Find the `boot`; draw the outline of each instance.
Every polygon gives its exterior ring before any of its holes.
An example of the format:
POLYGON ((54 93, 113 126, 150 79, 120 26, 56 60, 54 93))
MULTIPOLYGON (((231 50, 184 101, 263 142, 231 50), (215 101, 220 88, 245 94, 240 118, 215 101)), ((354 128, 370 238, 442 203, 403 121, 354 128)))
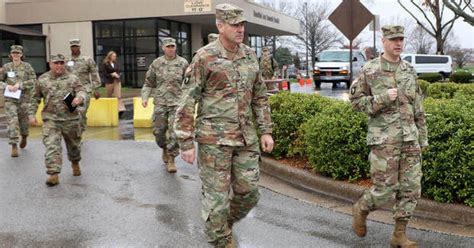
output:
POLYGON ((12 144, 11 157, 18 157, 19 155, 18 151, 17 144, 12 144))
POLYGON ((54 175, 49 175, 49 176, 46 182, 46 185, 51 187, 56 185, 59 184, 59 174, 52 174, 54 175))
POLYGON ((353 205, 352 209, 353 219, 352 226, 353 230, 357 236, 362 237, 366 236, 367 229, 366 220, 369 213, 369 211, 361 209, 360 203, 361 199, 353 205))
POLYGON ((227 243, 225 247, 226 248, 236 248, 236 246, 233 238, 231 238, 227 243))
POLYGON ((177 169, 175 163, 175 157, 169 157, 169 159, 167 165, 167 170, 169 173, 173 173, 177 172, 177 169))
POLYGON ((29 136, 25 135, 22 135, 21 137, 20 148, 22 149, 26 147, 27 143, 27 137, 29 136))
POLYGON ((81 171, 80 166, 78 161, 76 161, 72 162, 73 177, 74 176, 79 176, 81 175, 81 171))
POLYGON ((406 229, 408 222, 407 220, 396 220, 394 231, 392 235, 390 243, 391 247, 411 248, 415 248, 419 247, 417 243, 408 239, 406 235, 406 229))
POLYGON ((163 149, 162 155, 162 159, 165 165, 166 163, 167 165, 169 158, 169 157, 167 149, 163 149))

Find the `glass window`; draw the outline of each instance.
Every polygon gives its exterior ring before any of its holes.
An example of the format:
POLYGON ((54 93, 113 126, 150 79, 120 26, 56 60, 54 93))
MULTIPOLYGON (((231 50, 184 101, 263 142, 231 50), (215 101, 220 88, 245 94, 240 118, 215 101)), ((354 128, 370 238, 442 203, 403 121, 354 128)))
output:
POLYGON ((95 25, 95 34, 96 38, 119 37, 123 36, 122 28, 123 30, 123 21, 105 21, 101 22, 96 22, 95 25))
POLYGON ((138 38, 126 38, 125 41, 125 52, 126 54, 133 53, 155 53, 156 51, 156 38, 154 37, 142 37, 138 38))
POLYGON ((170 28, 169 27, 169 21, 161 20, 159 20, 159 36, 169 37, 171 34, 170 28))
POLYGON ((155 20, 153 19, 146 19, 144 20, 135 20, 125 21, 125 36, 152 36, 156 35, 155 26, 155 20))
POLYGON ((406 56, 402 59, 411 63, 412 59, 411 60, 411 56, 406 56))
POLYGON ((104 55, 106 54, 110 51, 114 51, 118 53, 123 53, 122 50, 123 50, 122 45, 122 38, 109 38, 107 39, 97 39, 96 42, 96 53, 99 54, 104 55))
POLYGON ((417 64, 434 64, 441 63, 443 64, 448 63, 449 60, 448 57, 444 56, 415 56, 415 60, 417 64))
POLYGON ((179 36, 179 24, 176 22, 171 22, 170 26, 171 28, 170 27, 171 33, 171 37, 175 38, 176 40, 179 36))
POLYGON ((45 45, 45 41, 43 40, 24 40, 23 39, 22 44, 23 42, 24 52, 26 56, 46 56, 45 45))
POLYGON ((26 57, 25 61, 31 64, 37 74, 46 72, 47 68, 46 67, 46 59, 43 57, 26 57))

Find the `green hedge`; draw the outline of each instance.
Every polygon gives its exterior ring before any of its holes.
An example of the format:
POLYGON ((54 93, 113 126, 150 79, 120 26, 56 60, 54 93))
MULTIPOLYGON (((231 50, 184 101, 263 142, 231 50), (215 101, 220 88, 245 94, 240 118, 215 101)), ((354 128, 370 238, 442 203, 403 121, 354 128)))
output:
MULTIPOLYGON (((282 93, 271 97, 272 115, 274 123, 274 137, 276 144, 273 154, 276 158, 298 154, 308 158, 310 164, 316 172, 329 176, 335 179, 346 179, 353 180, 369 177, 368 149, 366 145, 367 118, 365 114, 353 111, 349 103, 313 95, 282 93)), ((424 104, 426 114, 430 146, 424 152, 423 170, 424 176, 422 180, 423 195, 440 202, 461 202, 474 208, 474 167, 473 163, 474 133, 474 103, 472 87, 462 87, 458 85, 457 92, 450 94, 454 99, 440 99, 428 98, 424 104)), ((428 91, 433 87, 442 87, 437 84, 431 84, 428 91)))
POLYGON ((427 80, 418 79, 417 81, 424 95, 427 95, 428 89, 429 85, 430 87, 430 82, 426 81, 427 80))
POLYGON ((447 99, 451 99, 457 94, 473 97, 474 95, 474 84, 458 84, 450 82, 451 83, 438 83, 430 84, 428 87, 427 94, 428 96, 436 99, 440 99, 444 98, 447 99))
POLYGON ((419 75, 418 74, 418 78, 422 80, 429 81, 427 82, 434 83, 440 81, 443 79, 442 75, 438 73, 423 73, 419 75))
POLYGON ((464 71, 458 71, 460 72, 455 72, 451 74, 450 79, 450 81, 457 83, 462 83, 466 84, 471 82, 474 78, 472 75, 472 73, 468 71, 462 72, 464 71))

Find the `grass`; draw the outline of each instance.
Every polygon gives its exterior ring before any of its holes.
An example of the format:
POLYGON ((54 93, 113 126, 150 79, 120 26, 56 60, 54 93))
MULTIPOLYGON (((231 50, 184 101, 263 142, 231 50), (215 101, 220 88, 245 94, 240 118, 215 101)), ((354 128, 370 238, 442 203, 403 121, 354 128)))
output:
POLYGON ((466 66, 462 69, 458 68, 455 69, 455 72, 464 71, 471 71, 469 72, 474 73, 474 66, 466 66))

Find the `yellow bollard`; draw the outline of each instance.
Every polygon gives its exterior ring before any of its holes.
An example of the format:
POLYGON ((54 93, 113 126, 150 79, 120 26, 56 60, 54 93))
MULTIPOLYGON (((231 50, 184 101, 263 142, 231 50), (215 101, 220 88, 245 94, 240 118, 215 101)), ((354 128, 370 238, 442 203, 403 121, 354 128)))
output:
POLYGON ((145 109, 142 105, 142 102, 141 97, 134 97, 133 100, 133 124, 135 128, 149 128, 153 126, 152 119, 154 108, 153 98, 149 98, 148 103, 148 105, 145 109))

